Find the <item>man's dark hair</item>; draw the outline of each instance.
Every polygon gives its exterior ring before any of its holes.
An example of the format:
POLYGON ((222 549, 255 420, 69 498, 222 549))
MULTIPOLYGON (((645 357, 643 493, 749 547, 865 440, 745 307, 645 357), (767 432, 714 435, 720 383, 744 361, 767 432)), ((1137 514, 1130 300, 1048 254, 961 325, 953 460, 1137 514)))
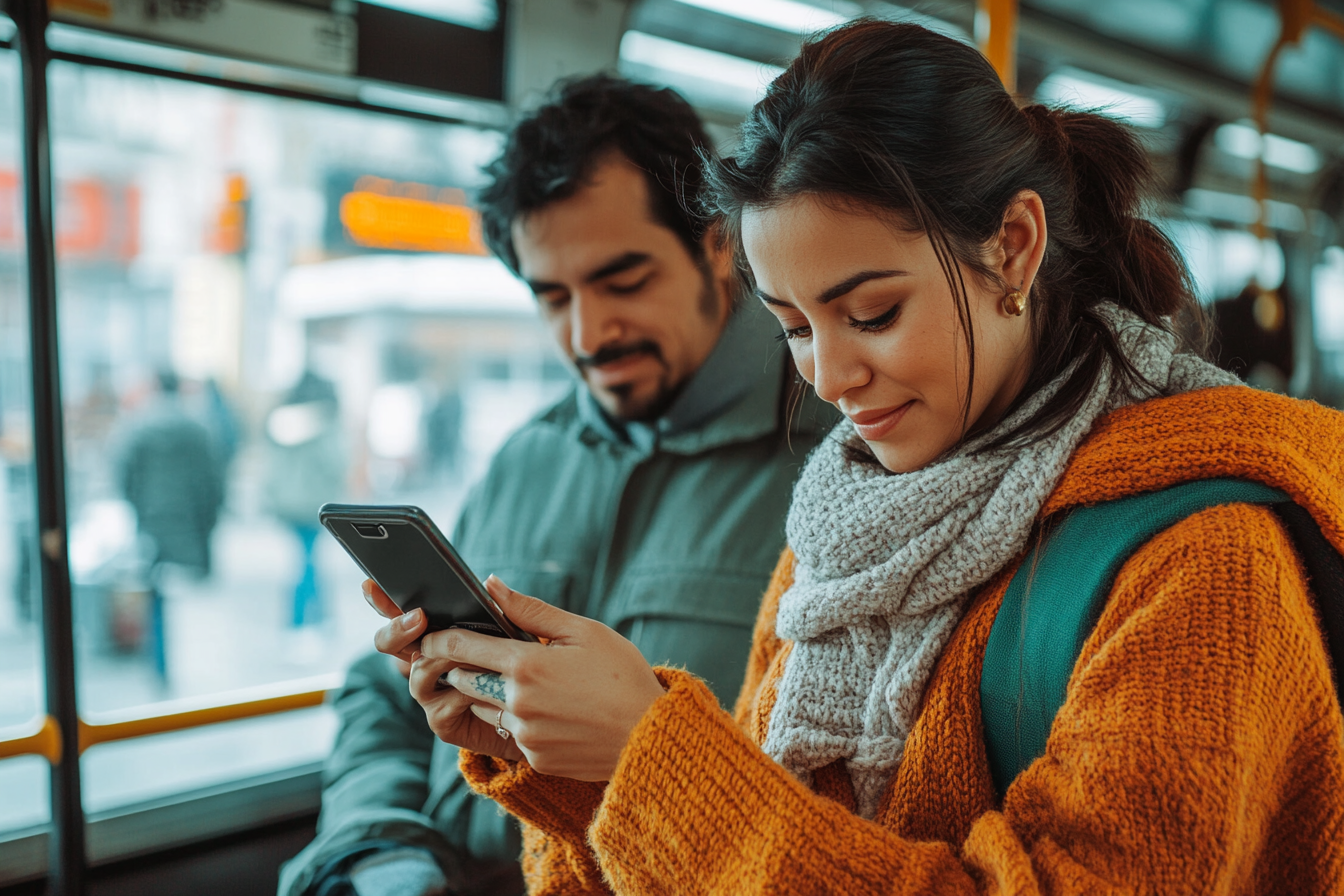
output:
POLYGON ((486 170, 493 180, 480 195, 484 239, 492 251, 517 273, 518 262, 510 230, 514 220, 574 194, 591 175, 598 162, 615 151, 645 173, 653 219, 674 232, 698 262, 704 255, 701 239, 705 231, 705 219, 695 209, 703 182, 701 157, 711 157, 714 151, 702 124, 691 107, 678 93, 602 74, 557 82, 541 106, 516 123, 501 154, 486 170))

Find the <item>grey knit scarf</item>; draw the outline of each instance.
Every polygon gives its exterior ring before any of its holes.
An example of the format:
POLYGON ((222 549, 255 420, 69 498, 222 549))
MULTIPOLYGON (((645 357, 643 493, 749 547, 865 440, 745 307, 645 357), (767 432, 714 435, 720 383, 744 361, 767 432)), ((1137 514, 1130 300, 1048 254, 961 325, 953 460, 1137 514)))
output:
MULTIPOLYGON (((1108 364, 1078 413, 1054 434, 1024 448, 984 451, 979 448, 1032 414, 1059 389, 1067 373, 1047 385, 995 429, 920 470, 896 475, 846 458, 843 446, 859 440, 852 424, 844 419, 808 460, 796 487, 787 523, 787 538, 797 558, 794 583, 780 599, 776 634, 794 643, 781 680, 763 749, 802 780, 810 783, 812 772, 839 759, 846 760, 862 816, 872 818, 900 759, 933 667, 962 616, 969 596, 1024 549, 1033 523, 1077 447, 1100 415, 1142 399, 1119 385, 1108 364)), ((1176 353, 1174 338, 1110 303, 1102 306, 1130 362, 1154 385, 1174 393, 1238 383, 1237 378, 1191 355, 1176 353)))

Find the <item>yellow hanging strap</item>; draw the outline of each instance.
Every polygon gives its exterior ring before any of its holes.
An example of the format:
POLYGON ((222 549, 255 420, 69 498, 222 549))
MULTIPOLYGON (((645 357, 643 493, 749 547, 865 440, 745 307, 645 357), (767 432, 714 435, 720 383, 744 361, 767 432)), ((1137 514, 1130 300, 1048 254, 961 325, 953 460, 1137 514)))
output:
POLYGON ((1308 27, 1316 25, 1344 39, 1344 15, 1320 8, 1311 0, 1279 0, 1278 5, 1282 31, 1265 60, 1253 88, 1252 99, 1252 117, 1262 140, 1253 187, 1253 198, 1257 201, 1258 215, 1254 227, 1254 234, 1262 240, 1268 236, 1268 180, 1262 143, 1269 132, 1268 117, 1273 98, 1275 71, 1279 56, 1286 47, 1299 45, 1308 27))
MULTIPOLYGON (((1260 150, 1257 156, 1252 186, 1252 197, 1256 204, 1256 217, 1252 226, 1253 233, 1261 245, 1269 238, 1269 185, 1265 152, 1265 142, 1269 133, 1268 117, 1273 98, 1275 71, 1280 55, 1285 48, 1299 45, 1309 26, 1316 25, 1344 38, 1344 16, 1319 8, 1313 0, 1277 0, 1281 26, 1280 35, 1265 59, 1252 90, 1252 117, 1260 139, 1260 150)), ((1284 304, 1277 291, 1261 289, 1255 300, 1254 315, 1261 328, 1270 332, 1278 331, 1285 319, 1284 304)))
POLYGON ((1256 164, 1252 195, 1257 204, 1257 216, 1253 226, 1254 235, 1263 242, 1268 236, 1268 179, 1265 160, 1264 142, 1269 130, 1267 119, 1272 102, 1277 61, 1285 47, 1299 45, 1307 28, 1313 21, 1317 12, 1313 0, 1278 0, 1281 28, 1280 34, 1263 63, 1252 92, 1252 118, 1258 131, 1261 142, 1256 164))

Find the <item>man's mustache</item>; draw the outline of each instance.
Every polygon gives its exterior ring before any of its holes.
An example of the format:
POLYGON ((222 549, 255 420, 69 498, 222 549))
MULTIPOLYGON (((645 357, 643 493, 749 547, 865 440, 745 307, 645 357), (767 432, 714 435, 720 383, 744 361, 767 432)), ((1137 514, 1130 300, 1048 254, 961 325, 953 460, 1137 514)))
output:
POLYGON ((580 372, 585 372, 591 368, 605 365, 633 355, 648 354, 659 360, 663 360, 661 350, 658 344, 649 339, 625 345, 604 346, 592 355, 579 355, 574 357, 574 362, 580 372))

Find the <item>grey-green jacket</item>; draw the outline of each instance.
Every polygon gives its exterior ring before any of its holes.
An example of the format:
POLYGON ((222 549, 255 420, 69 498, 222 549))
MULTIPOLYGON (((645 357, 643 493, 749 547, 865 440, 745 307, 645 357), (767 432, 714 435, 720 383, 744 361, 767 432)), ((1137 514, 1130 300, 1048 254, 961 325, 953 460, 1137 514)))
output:
MULTIPOLYGON (((682 665, 708 680, 723 702, 733 701, 742 679, 758 604, 784 543, 783 526, 793 483, 808 452, 837 420, 832 410, 809 395, 790 408, 794 373, 772 317, 752 304, 737 311, 710 356, 665 415, 653 424, 616 424, 603 415, 585 389, 579 388, 510 437, 465 505, 452 541, 478 575, 498 574, 510 587, 604 622, 631 640, 651 663, 682 665)), ((318 839, 283 869, 280 896, 300 894, 323 859, 361 840, 388 839, 425 847, 436 855, 452 880, 465 852, 478 859, 515 859, 521 847, 516 827, 493 803, 470 792, 456 770, 456 749, 435 739, 400 675, 379 655, 358 662, 334 702, 342 725, 326 770, 318 839)))

